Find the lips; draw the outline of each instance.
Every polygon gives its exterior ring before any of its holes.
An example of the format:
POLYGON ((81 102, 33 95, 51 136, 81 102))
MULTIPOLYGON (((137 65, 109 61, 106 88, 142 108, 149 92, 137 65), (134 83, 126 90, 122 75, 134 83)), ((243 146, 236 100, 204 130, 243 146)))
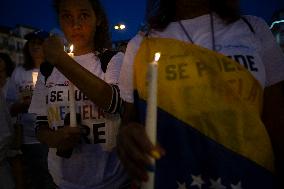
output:
POLYGON ((83 37, 83 36, 79 34, 75 34, 71 35, 72 39, 76 40, 84 38, 83 37))

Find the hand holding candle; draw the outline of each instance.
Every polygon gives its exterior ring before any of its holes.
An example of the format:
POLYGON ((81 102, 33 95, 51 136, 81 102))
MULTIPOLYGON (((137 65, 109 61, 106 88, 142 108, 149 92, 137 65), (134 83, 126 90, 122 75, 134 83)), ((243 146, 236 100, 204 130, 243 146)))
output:
MULTIPOLYGON (((76 113, 76 107, 75 100, 74 87, 73 82, 72 84, 69 80, 69 102, 70 118, 70 127, 75 127, 77 126, 76 113)), ((72 59, 74 56, 73 49, 74 51, 74 47, 72 44, 70 47, 70 52, 68 54, 72 59)))
MULTIPOLYGON (((146 128, 146 133, 148 136, 153 145, 156 145, 157 141, 156 136, 157 138, 157 87, 158 81, 157 83, 158 77, 158 62, 160 58, 161 54, 159 53, 155 53, 155 57, 153 62, 149 64, 149 69, 148 74, 149 72, 150 78, 148 84, 148 97, 147 102, 146 125, 145 130, 146 128)), ((154 189, 154 187, 155 173, 151 172, 148 172, 148 174, 149 178, 147 182, 143 183, 142 184, 142 189, 154 189)), ((151 162, 154 167, 155 165, 155 160, 151 157, 151 162)))

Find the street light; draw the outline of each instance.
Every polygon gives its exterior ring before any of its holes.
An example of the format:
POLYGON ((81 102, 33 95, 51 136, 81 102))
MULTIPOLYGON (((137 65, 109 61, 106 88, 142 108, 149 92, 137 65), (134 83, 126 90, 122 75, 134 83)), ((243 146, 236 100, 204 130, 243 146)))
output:
POLYGON ((127 27, 125 25, 121 24, 120 27, 121 30, 125 29, 127 27))
POLYGON ((126 29, 126 26, 123 24, 117 24, 119 25, 115 25, 114 28, 116 30, 122 30, 126 29))

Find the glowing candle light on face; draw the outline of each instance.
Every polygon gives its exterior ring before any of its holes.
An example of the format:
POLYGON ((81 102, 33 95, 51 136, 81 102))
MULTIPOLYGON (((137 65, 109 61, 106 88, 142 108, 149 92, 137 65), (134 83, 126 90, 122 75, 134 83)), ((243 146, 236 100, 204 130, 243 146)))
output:
MULTIPOLYGON (((149 72, 150 77, 148 85, 148 93, 147 104, 146 123, 145 130, 146 128, 146 133, 153 145, 156 145, 157 139, 157 89, 158 81, 157 83, 158 77, 158 62, 160 58, 161 54, 159 53, 155 53, 155 57, 153 62, 150 63, 148 72, 149 72)), ((142 189, 154 189, 154 185, 155 173, 153 172, 148 172, 148 174, 149 178, 147 182, 142 183, 142 189)), ((153 158, 149 158, 151 159, 151 163, 154 167, 155 165, 155 161, 153 158)))
MULTIPOLYGON (((69 103, 70 119, 70 127, 75 127, 77 126, 76 113, 75 95, 75 93, 73 82, 72 84, 70 80, 69 82, 69 103)), ((71 45, 70 48, 70 52, 68 54, 72 59, 74 56, 73 49, 74 51, 74 45, 71 45)))

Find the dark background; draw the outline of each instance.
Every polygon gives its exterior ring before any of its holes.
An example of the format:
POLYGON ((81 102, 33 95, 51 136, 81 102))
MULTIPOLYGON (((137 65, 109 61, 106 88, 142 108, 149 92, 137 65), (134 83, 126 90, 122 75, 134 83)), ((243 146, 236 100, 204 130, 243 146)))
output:
MULTIPOLYGON (((55 28, 59 28, 52 5, 52 0, 1 0, 0 7, 0 25, 13 27, 18 24, 42 29, 49 31, 55 28)), ((146 8, 146 0, 101 0, 106 10, 109 20, 113 40, 117 40, 130 39, 137 31, 144 19, 144 15, 146 8), (113 26, 118 23, 124 23, 127 28, 123 31, 114 30, 113 26)), ((264 19, 269 22, 274 11, 281 8, 284 8, 284 0, 241 0, 242 8, 244 14, 251 14, 262 17, 264 19)))

